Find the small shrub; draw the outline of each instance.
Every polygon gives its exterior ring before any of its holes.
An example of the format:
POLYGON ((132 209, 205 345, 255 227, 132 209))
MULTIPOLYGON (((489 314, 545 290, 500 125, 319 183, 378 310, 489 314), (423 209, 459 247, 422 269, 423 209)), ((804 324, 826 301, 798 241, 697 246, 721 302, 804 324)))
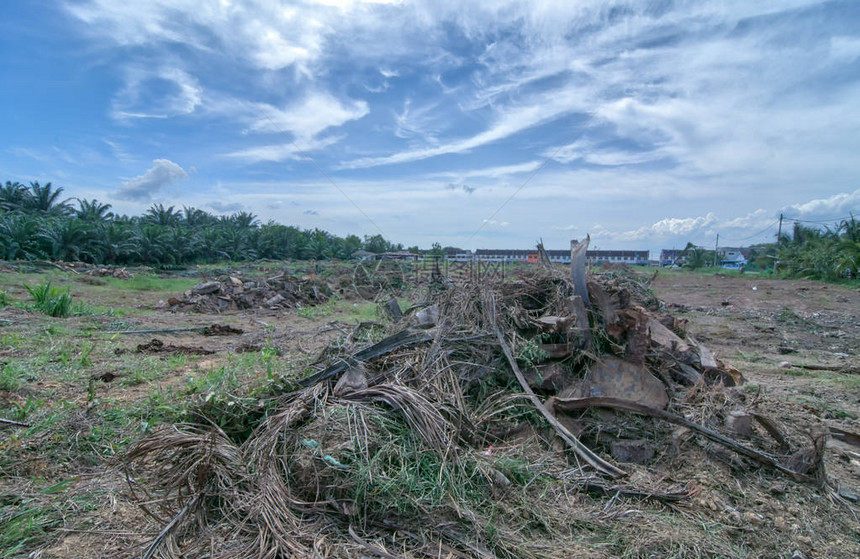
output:
POLYGON ((72 312, 72 299, 68 289, 63 289, 52 286, 50 281, 34 286, 24 285, 34 302, 36 309, 49 316, 56 317, 68 317, 72 312))
POLYGON ((0 290, 0 307, 4 307, 9 305, 10 301, 10 300, 6 292, 7 291, 0 290))

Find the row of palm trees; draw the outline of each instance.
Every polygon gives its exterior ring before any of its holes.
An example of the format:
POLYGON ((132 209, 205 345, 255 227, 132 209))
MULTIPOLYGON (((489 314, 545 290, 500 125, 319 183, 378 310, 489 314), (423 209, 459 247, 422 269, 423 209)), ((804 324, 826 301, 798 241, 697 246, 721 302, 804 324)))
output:
POLYGON ((13 260, 44 259, 87 262, 98 264, 166 266, 225 260, 347 258, 360 249, 378 253, 403 248, 386 241, 381 235, 360 237, 352 234, 342 238, 319 229, 304 230, 271 222, 262 225, 254 214, 242 211, 226 216, 216 216, 198 208, 184 207, 180 210, 156 203, 140 216, 115 215, 110 205, 94 200, 62 198, 63 188, 34 182, 29 185, 7 181, 0 189, 0 259, 13 260))
POLYGON ((796 221, 791 236, 785 236, 779 241, 779 268, 789 275, 832 280, 844 278, 854 279, 858 277, 858 268, 860 264, 860 223, 852 214, 830 227, 819 228, 806 226, 796 221))

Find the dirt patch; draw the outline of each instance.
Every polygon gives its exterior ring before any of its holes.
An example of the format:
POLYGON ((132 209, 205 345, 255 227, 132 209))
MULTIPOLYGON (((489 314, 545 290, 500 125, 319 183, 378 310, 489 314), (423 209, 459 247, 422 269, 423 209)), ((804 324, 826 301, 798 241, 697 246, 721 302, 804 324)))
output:
POLYGON ((204 328, 202 332, 204 336, 224 336, 243 335, 244 330, 227 325, 217 324, 213 324, 204 328))
POLYGON ((154 338, 148 342, 136 345, 135 353, 160 354, 176 354, 199 355, 209 355, 215 352, 198 346, 186 346, 167 344, 156 338, 154 338))

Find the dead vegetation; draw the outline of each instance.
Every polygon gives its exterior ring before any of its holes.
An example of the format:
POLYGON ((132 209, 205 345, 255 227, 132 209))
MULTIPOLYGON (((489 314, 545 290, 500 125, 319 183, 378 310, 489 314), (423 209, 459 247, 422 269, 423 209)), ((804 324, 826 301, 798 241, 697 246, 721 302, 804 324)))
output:
MULTIPOLYGON (((779 536, 794 529, 789 523, 768 536, 751 534, 764 520, 712 495, 713 487, 748 487, 751 495, 796 483, 829 503, 827 510, 851 525, 853 513, 826 472, 823 460, 827 431, 783 423, 769 416, 743 388, 743 374, 719 360, 685 331, 685 321, 666 314, 646 286, 620 271, 587 277, 582 261, 569 273, 548 267, 507 282, 469 284, 443 289, 391 326, 385 337, 356 350, 342 342, 323 354, 326 360, 315 373, 258 403, 266 412, 247 417, 247 429, 223 430, 215 418, 165 427, 137 443, 125 457, 129 486, 144 509, 164 527, 146 549, 143 557, 560 557, 748 556, 762 550, 769 556, 805 557, 812 547, 782 549, 779 536), (624 524, 646 509, 659 512, 632 530, 624 524), (720 520, 702 521, 696 503, 720 520)), ((243 296, 223 282, 186 293, 189 306, 243 296)), ((843 542, 842 549, 858 549, 856 525, 853 543, 843 542)))
POLYGON ((331 295, 331 290, 325 282, 319 280, 313 275, 297 277, 284 272, 267 278, 243 280, 234 276, 225 276, 218 280, 202 282, 177 297, 170 298, 165 304, 172 310, 190 310, 203 313, 218 313, 231 310, 260 309, 288 309, 325 303, 331 295))

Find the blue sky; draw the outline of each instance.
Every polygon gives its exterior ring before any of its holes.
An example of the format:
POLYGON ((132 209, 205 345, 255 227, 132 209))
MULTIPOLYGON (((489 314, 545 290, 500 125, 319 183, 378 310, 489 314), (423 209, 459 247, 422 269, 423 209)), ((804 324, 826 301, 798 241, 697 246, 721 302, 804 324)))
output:
POLYGON ((111 203, 119 213, 140 214, 153 203, 203 208, 214 213, 253 212, 262 219, 345 234, 381 234, 393 241, 428 248, 433 241, 469 248, 528 248, 540 237, 552 249, 591 233, 595 248, 671 248, 693 243, 741 245, 772 240, 779 214, 811 221, 827 221, 860 211, 860 2, 803 0, 475 2, 465 1, 358 1, 48 0, 0 3, 0 180, 48 182, 64 187, 68 195, 111 203))

